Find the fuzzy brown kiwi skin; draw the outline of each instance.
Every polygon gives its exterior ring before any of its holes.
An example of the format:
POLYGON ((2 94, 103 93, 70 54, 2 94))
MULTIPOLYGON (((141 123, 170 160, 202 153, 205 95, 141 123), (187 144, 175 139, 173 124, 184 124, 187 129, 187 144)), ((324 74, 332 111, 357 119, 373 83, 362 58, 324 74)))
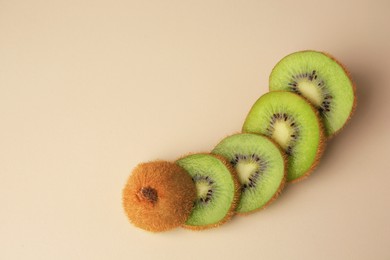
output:
POLYGON ((150 232, 159 232, 166 231, 181 226, 188 218, 192 210, 193 202, 196 197, 196 188, 189 175, 183 168, 176 164, 166 161, 158 160, 156 161, 151 161, 138 164, 133 170, 127 181, 125 186, 122 191, 122 206, 130 222, 137 227, 150 232), (145 188, 158 193, 144 194, 140 193, 145 188), (159 194, 163 194, 162 199, 159 199, 159 194), (162 212, 165 217, 161 217, 162 212), (181 195, 177 196, 178 191, 181 195))
POLYGON ((287 165, 288 161, 287 156, 280 146, 273 140, 270 138, 264 135, 258 134, 256 132, 256 135, 260 135, 266 138, 274 144, 280 152, 282 156, 284 164, 284 176, 279 186, 277 191, 273 196, 266 204, 259 208, 248 212, 243 213, 239 212, 236 212, 237 215, 242 216, 246 216, 251 215, 251 214, 262 210, 266 208, 274 202, 280 195, 286 186, 287 180, 287 165))
POLYGON ((200 231, 212 228, 214 228, 218 227, 227 222, 235 215, 241 193, 240 192, 240 184, 238 178, 237 172, 235 170, 227 160, 225 157, 208 153, 191 153, 181 157, 175 161, 175 163, 181 159, 191 155, 199 154, 200 155, 209 155, 214 157, 221 161, 227 168, 232 176, 233 181, 234 185, 234 195, 232 203, 230 208, 228 212, 223 219, 216 223, 211 224, 207 225, 199 226, 186 225, 185 222, 182 226, 183 228, 195 231, 200 231))

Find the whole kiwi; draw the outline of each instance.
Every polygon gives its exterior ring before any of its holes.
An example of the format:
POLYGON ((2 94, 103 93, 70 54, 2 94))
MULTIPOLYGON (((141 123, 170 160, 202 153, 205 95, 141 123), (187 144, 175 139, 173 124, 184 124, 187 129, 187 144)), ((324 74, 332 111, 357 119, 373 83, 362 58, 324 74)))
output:
POLYGON ((183 168, 176 164, 165 161, 152 161, 154 162, 143 163, 139 164, 132 172, 123 191, 123 207, 130 221, 136 226, 142 229, 153 232, 159 232, 169 230, 184 224, 191 212, 196 195, 196 188, 189 174, 183 168))

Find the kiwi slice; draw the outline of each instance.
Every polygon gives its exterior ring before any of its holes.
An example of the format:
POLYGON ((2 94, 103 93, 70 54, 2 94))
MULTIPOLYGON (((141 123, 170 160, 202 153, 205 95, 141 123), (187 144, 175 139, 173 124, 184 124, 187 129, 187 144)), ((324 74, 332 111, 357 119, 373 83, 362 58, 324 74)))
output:
POLYGON ((236 210, 238 214, 247 214, 263 208, 272 202, 279 194, 283 188, 285 183, 285 173, 286 171, 284 154, 276 144, 275 144, 267 137, 255 134, 247 134, 235 134, 224 139, 213 149, 212 153, 223 156, 229 160, 231 164, 235 168, 238 175, 241 186, 241 198, 236 210))
POLYGON ((345 68, 336 59, 325 53, 314 51, 301 51, 290 54, 279 61, 270 74, 269 83, 269 87, 270 91, 279 91, 281 90, 290 91, 301 95, 311 102, 317 109, 323 121, 327 135, 331 136, 339 131, 346 123, 350 118, 356 105, 355 88, 349 75, 345 68))
POLYGON ((130 221, 136 226, 145 230, 153 232, 158 232, 165 231, 180 226, 186 221, 190 214, 193 206, 193 202, 196 197, 196 188, 191 178, 185 170, 176 164, 164 161, 154 161, 140 164, 135 168, 129 178, 123 191, 123 207, 130 221))
POLYGON ((263 134, 271 138, 278 143, 288 156, 288 166, 287 181, 296 181, 306 176, 312 171, 319 161, 324 145, 324 136, 321 122, 316 111, 305 99, 298 95, 287 91, 276 91, 267 93, 259 98, 255 103, 248 114, 243 126, 243 132, 263 134))
POLYGON ((193 154, 180 159, 175 162, 182 167, 188 172, 195 184, 197 192, 197 197, 194 203, 194 208, 188 219, 183 226, 190 229, 197 230, 205 229, 219 226, 229 220, 234 214, 239 197, 239 185, 237 177, 233 169, 228 161, 222 157, 209 154, 193 154))

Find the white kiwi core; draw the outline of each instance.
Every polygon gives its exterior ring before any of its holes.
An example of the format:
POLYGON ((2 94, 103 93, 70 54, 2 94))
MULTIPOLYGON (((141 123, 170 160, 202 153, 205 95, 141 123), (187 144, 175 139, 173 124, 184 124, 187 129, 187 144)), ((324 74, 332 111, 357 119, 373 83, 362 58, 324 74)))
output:
POLYGON ((252 161, 240 161, 236 166, 236 171, 237 171, 240 183, 243 184, 247 183, 249 178, 253 174, 257 171, 259 167, 257 163, 252 161))
POLYGON ((315 105, 320 107, 323 100, 323 97, 321 89, 319 89, 315 83, 315 82, 305 79, 300 81, 299 82, 297 86, 298 90, 302 93, 302 95, 315 105))
POLYGON ((290 126, 286 121, 276 121, 274 126, 274 130, 272 134, 272 139, 273 139, 284 149, 286 149, 288 146, 291 139, 291 135, 293 134, 293 130, 290 126))
POLYGON ((205 197, 203 196, 207 195, 208 190, 210 189, 208 184, 207 183, 202 181, 198 181, 197 183, 196 181, 196 186, 197 196, 198 198, 205 197))

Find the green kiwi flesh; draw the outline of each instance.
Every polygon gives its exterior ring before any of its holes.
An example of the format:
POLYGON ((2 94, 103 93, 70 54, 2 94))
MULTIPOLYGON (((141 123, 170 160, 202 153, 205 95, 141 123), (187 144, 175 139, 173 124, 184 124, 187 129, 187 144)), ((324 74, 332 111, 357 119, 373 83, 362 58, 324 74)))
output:
POLYGON ((239 194, 238 183, 237 177, 232 172, 232 168, 226 160, 210 154, 193 154, 177 160, 176 163, 187 171, 190 175, 195 183, 197 192, 197 198, 194 203, 194 207, 184 226, 190 229, 203 229, 218 226, 228 220, 232 216, 235 211, 239 194))
POLYGON ((315 51, 301 51, 290 54, 279 61, 270 74, 269 83, 269 87, 270 91, 281 91, 279 90, 290 91, 302 95, 316 107, 324 123, 326 134, 330 136, 337 132, 343 127, 350 117, 355 107, 355 89, 350 77, 344 67, 336 60, 327 54, 315 51))
POLYGON ((288 166, 287 181, 295 181, 308 175, 317 164, 323 149, 323 135, 322 124, 315 110, 305 99, 296 94, 285 91, 276 91, 267 93, 259 98, 255 103, 247 116, 243 126, 243 132, 262 134, 272 138, 277 143, 278 143, 288 156, 288 166))
POLYGON ((212 153, 220 155, 228 159, 235 168, 238 175, 241 187, 241 197, 236 210, 238 214, 246 214, 263 208, 276 198, 284 186, 285 180, 285 157, 280 148, 267 137, 255 134, 247 134, 236 134, 225 138, 213 149, 212 153))

